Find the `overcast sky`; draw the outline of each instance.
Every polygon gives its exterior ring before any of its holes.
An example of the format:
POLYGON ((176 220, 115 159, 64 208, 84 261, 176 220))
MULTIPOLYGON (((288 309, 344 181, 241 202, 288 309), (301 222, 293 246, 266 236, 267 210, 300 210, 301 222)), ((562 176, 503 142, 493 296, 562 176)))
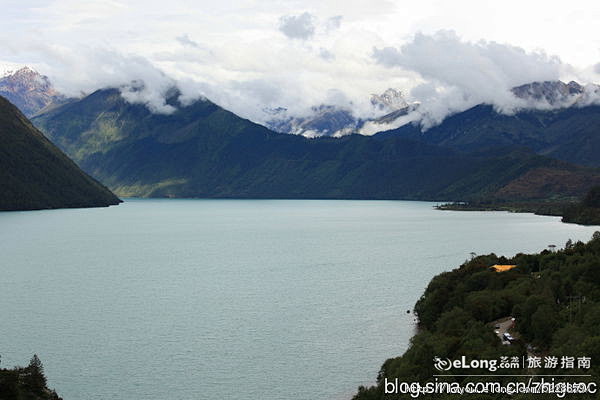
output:
POLYGON ((317 104, 351 105, 357 113, 368 113, 369 95, 392 87, 401 89, 409 99, 421 101, 446 96, 442 107, 449 108, 447 97, 460 99, 457 108, 481 101, 494 102, 502 106, 506 89, 533 80, 558 79, 576 79, 582 82, 600 82, 600 1, 488 1, 484 0, 356 1, 281 1, 259 0, 239 1, 157 0, 3 0, 0 18, 0 64, 4 69, 20 65, 29 65, 48 75, 59 89, 69 94, 91 91, 98 87, 120 85, 135 80, 143 80, 148 88, 142 93, 130 93, 131 100, 147 102, 156 111, 169 111, 160 99, 169 86, 177 84, 189 100, 203 95, 242 116, 261 121, 264 108, 285 107, 298 114, 317 104))

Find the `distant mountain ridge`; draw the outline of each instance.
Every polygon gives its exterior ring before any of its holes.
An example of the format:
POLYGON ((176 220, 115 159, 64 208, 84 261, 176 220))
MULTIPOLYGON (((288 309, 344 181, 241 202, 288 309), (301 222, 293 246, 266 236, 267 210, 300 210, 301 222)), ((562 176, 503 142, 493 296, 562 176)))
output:
MULTIPOLYGON (((371 103, 376 109, 386 111, 385 115, 375 118, 365 119, 355 117, 351 109, 327 105, 312 108, 312 112, 304 117, 285 116, 285 109, 280 108, 273 112, 274 117, 266 123, 267 127, 278 132, 285 133, 299 134, 307 137, 332 136, 338 137, 354 133, 369 135, 394 128, 413 121, 419 122, 419 117, 404 120, 399 119, 419 109, 419 103, 409 103, 403 96, 401 91, 391 88, 379 95, 375 94, 371 95, 371 103)), ((530 112, 565 109, 573 107, 584 107, 600 103, 600 86, 594 84, 582 85, 574 81, 567 83, 560 81, 542 81, 529 83, 512 88, 511 93, 518 99, 523 101, 520 112, 530 112)))
POLYGON ((280 116, 287 110, 281 109, 272 112, 274 117, 265 124, 268 128, 280 133, 300 135, 307 137, 332 136, 342 136, 356 131, 360 125, 360 121, 353 116, 351 110, 345 109, 340 109, 331 105, 322 105, 318 107, 312 107, 310 116, 304 117, 292 117, 280 116))
POLYGON ((4 76, 0 78, 0 95, 6 98, 20 109, 26 116, 30 117, 51 104, 61 104, 67 101, 66 97, 55 90, 48 78, 27 67, 25 67, 13 72, 9 72, 4 76))
POLYGON ((361 118, 355 117, 351 109, 330 105, 322 105, 312 108, 308 116, 288 116, 284 107, 268 111, 273 117, 264 124, 270 129, 282 133, 301 135, 307 137, 313 137, 326 136, 339 137, 355 133, 360 133, 365 124, 369 123, 373 126, 381 125, 380 130, 385 130, 384 125, 391 123, 400 117, 406 115, 417 106, 413 104, 409 104, 399 90, 390 88, 381 94, 372 94, 370 102, 374 109, 386 113, 376 118, 361 118))
POLYGON ((98 207, 118 204, 120 200, 105 187, 84 173, 40 132, 28 120, 15 106, 0 96, 0 211, 84 207, 98 207))
POLYGON ((528 148, 540 155, 547 156, 575 164, 593 167, 600 167, 600 106, 572 107, 553 110, 525 110, 512 115, 499 114, 490 105, 480 105, 446 118, 441 124, 425 131, 418 125, 412 123, 382 134, 387 135, 394 135, 450 148, 464 152, 473 152, 496 147, 511 146, 528 148))
POLYGON ((227 111, 207 100, 201 100, 187 106, 180 105, 175 96, 167 101, 177 109, 170 115, 152 114, 144 105, 127 103, 116 88, 97 91, 86 97, 36 116, 34 122, 87 172, 122 196, 174 197, 299 198, 461 200, 499 194, 504 188, 519 187, 515 182, 531 174, 529 181, 545 189, 544 196, 578 196, 589 189, 589 185, 600 177, 597 171, 578 167, 510 146, 489 151, 466 152, 423 142, 420 136, 415 138, 389 133, 372 136, 351 135, 340 138, 322 138, 308 139, 301 136, 278 134, 227 111), (565 190, 559 179, 571 179, 578 183, 565 190))
POLYGON ((574 81, 567 83, 560 81, 545 81, 543 82, 534 82, 516 87, 511 90, 514 95, 520 99, 533 101, 540 106, 544 103, 553 108, 567 108, 576 105, 584 106, 589 104, 589 96, 593 94, 600 95, 600 86, 593 84, 584 86, 574 81))
MULTIPOLYGON (((372 94, 370 102, 374 110, 384 113, 377 117, 363 118, 355 116, 355 111, 351 109, 351 105, 344 107, 324 104, 312 107, 309 113, 301 116, 290 115, 285 108, 265 109, 266 113, 271 115, 264 125, 275 132, 302 135, 308 137, 330 136, 339 137, 355 133, 369 135, 396 128, 409 123, 419 123, 419 117, 412 112, 419 110, 419 102, 409 103, 399 89, 389 88, 380 94, 372 94)), ((516 98, 524 101, 520 113, 564 109, 574 107, 580 108, 600 103, 600 85, 592 84, 582 85, 574 81, 567 83, 560 81, 539 81, 514 87, 510 90, 516 98)), ((28 117, 74 100, 63 95, 55 90, 48 78, 29 68, 25 67, 14 72, 10 71, 0 78, 0 93, 13 103, 28 117)))

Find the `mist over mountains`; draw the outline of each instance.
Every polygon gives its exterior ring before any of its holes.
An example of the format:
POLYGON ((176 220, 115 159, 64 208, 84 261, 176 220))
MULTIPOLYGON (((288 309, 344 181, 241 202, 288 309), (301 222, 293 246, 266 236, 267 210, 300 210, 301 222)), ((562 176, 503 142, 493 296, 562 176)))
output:
MULTIPOLYGON (((120 49, 120 40, 109 46, 94 47, 71 45, 56 49, 42 41, 30 44, 38 58, 36 65, 49 77, 60 92, 69 97, 79 97, 81 92, 90 93, 101 88, 120 88, 129 102, 147 105, 155 113, 170 113, 174 111, 165 101, 173 87, 181 93, 180 101, 186 105, 204 97, 242 117, 277 130, 294 133, 335 135, 358 129, 363 135, 396 128, 408 122, 416 122, 427 128, 441 123, 446 117, 469 109, 479 104, 490 104, 500 113, 511 114, 526 108, 549 108, 544 102, 524 100, 515 95, 512 89, 535 82, 577 81, 584 87, 600 78, 596 68, 572 65, 552 53, 490 40, 475 40, 451 30, 432 30, 385 38, 358 34, 366 28, 337 15, 318 16, 311 12, 279 15, 261 29, 273 31, 269 39, 250 37, 247 44, 227 42, 228 46, 217 46, 190 31, 179 31, 171 37, 160 38, 168 43, 150 53, 120 49), (384 116, 371 102, 371 93, 382 94, 388 87, 400 90, 406 103, 420 105, 418 110, 382 129, 367 122, 384 116), (306 122, 315 119, 322 120, 321 114, 333 111, 342 124, 328 127, 306 122), (312 26, 307 35, 291 35, 288 27, 306 23, 312 26), (272 110, 286 110, 274 118, 272 110), (344 121, 350 115, 354 121, 344 121)), ((598 100, 591 90, 588 101, 598 100)), ((18 45, 13 60, 21 53, 18 45)))
POLYGON ((312 114, 301 117, 288 116, 285 109, 270 110, 272 118, 267 128, 240 117, 205 98, 191 99, 174 86, 165 91, 161 113, 142 100, 147 87, 142 80, 119 87, 99 90, 80 98, 66 98, 53 89, 48 79, 27 69, 4 78, 10 83, 19 77, 20 85, 12 84, 12 93, 26 107, 36 125, 84 170, 121 196, 303 198, 386 198, 432 200, 463 200, 506 195, 513 199, 575 198, 600 181, 598 171, 589 168, 600 167, 600 106, 594 106, 599 86, 557 81, 534 82, 513 88, 510 95, 523 107, 505 112, 492 105, 481 104, 449 116, 436 125, 428 126, 424 117, 430 105, 408 101, 399 90, 389 89, 368 99, 373 113, 371 118, 358 118, 352 109, 326 105, 312 107, 312 114))
MULTIPOLYGON (((536 198, 541 195, 575 199, 600 180, 598 171, 544 156, 527 149, 518 140, 499 143, 484 143, 487 118, 507 118, 499 133, 503 137, 504 128, 520 129, 519 121, 527 116, 502 116, 488 106, 486 118, 475 115, 473 131, 481 133, 482 141, 467 149, 458 144, 427 143, 417 125, 405 125, 408 132, 389 131, 371 136, 349 135, 338 138, 321 137, 313 138, 277 133, 234 114, 207 100, 199 100, 188 105, 180 103, 177 92, 166 103, 176 110, 169 114, 152 113, 145 105, 128 103, 117 89, 105 89, 37 115, 32 121, 55 143, 75 160, 82 168, 121 196, 164 197, 323 198, 445 200, 465 200, 511 193, 512 198, 536 198)), ((595 119, 600 115, 597 108, 570 108, 557 114, 556 120, 564 120, 564 112, 574 112, 574 120, 595 119)), ((543 142, 546 131, 538 128, 530 134, 543 142)), ((550 118, 551 111, 541 111, 539 118, 550 118)), ((597 157, 593 146, 589 157, 597 157)), ((596 124, 591 124, 591 133, 595 134, 596 124)), ((446 129, 443 123, 438 129, 446 129)))
MULTIPOLYGON (((345 106, 330 104, 315 105, 300 115, 295 115, 284 107, 264 108, 263 111, 267 116, 263 125, 276 132, 302 135, 307 137, 330 136, 339 137, 354 133, 369 135, 411 124, 420 126, 423 131, 442 123, 446 117, 463 111, 452 112, 433 124, 431 111, 435 104, 423 103, 416 101, 410 102, 400 90, 389 88, 382 93, 370 95, 368 113, 361 112, 351 103, 345 106)), ((560 81, 530 82, 510 89, 513 105, 509 108, 500 108, 494 104, 490 104, 500 114, 511 115, 526 110, 554 110, 572 107, 584 107, 600 103, 600 86, 593 84, 582 85, 574 81, 567 83, 560 81)), ((29 68, 25 67, 14 72, 10 72, 0 79, 0 93, 16 105, 28 116, 32 116, 47 107, 53 107, 77 99, 67 97, 56 90, 48 78, 29 68)), ((143 78, 118 86, 119 91, 126 101, 135 104, 144 104, 153 113, 169 114, 176 110, 166 99, 176 93, 181 104, 186 105, 205 98, 197 94, 193 95, 189 92, 190 88, 184 91, 179 90, 176 82, 172 80, 170 88, 161 89, 161 105, 151 105, 149 98, 155 95, 146 93, 150 90, 143 78)))
POLYGON ((269 128, 281 133, 297 134, 308 137, 328 136, 339 137, 354 133, 365 134, 369 135, 387 129, 389 124, 394 122, 400 117, 407 115, 416 108, 419 104, 409 104, 400 91, 389 87, 384 93, 371 95, 370 101, 372 108, 371 113, 373 117, 363 118, 355 116, 356 111, 350 107, 340 108, 333 105, 323 105, 312 107, 308 116, 289 116, 286 109, 280 108, 268 111, 274 116, 264 124, 269 128))

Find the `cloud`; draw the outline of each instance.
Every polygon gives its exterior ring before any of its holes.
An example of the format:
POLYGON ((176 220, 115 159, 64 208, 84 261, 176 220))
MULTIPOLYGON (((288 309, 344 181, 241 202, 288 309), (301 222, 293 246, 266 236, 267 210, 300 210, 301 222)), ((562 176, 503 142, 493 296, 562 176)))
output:
POLYGON ((200 45, 196 42, 190 39, 189 35, 187 33, 177 37, 176 38, 177 41, 184 46, 187 46, 196 48, 200 48, 200 45))
POLYGON ((313 38, 317 34, 328 34, 340 28, 343 17, 342 15, 338 15, 330 17, 325 20, 321 19, 310 13, 306 12, 298 15, 288 15, 280 17, 280 21, 279 30, 290 39, 300 39, 305 40, 313 38))
POLYGON ((391 67, 398 66, 402 64, 402 56, 401 52, 397 49, 393 47, 386 47, 379 49, 374 47, 373 50, 372 57, 380 64, 387 67, 391 67))
POLYGON ((389 68, 397 68, 418 73, 423 82, 413 87, 410 93, 413 100, 419 101, 422 105, 419 109, 424 119, 424 125, 428 126, 439 123, 449 114, 461 111, 481 103, 493 104, 499 111, 509 113, 514 112, 516 108, 525 106, 522 100, 516 98, 511 92, 512 87, 536 81, 558 80, 567 67, 560 59, 541 52, 527 52, 520 47, 485 41, 471 42, 462 40, 457 34, 451 31, 440 31, 432 35, 419 33, 409 42, 397 48, 393 47, 374 48, 372 56, 377 63, 389 68))
POLYGON ((331 52, 328 50, 324 48, 320 48, 319 51, 319 58, 320 56, 323 60, 330 61, 331 61, 335 59, 335 55, 331 52))
POLYGON ((28 65, 47 75, 61 91, 74 95, 104 87, 121 87, 129 100, 143 103, 160 112, 170 112, 162 97, 175 84, 183 93, 186 102, 205 97, 245 118, 264 123, 264 108, 285 107, 291 115, 306 115, 312 107, 336 100, 346 107, 350 101, 353 115, 363 118, 375 117, 369 96, 392 87, 423 103, 421 109, 432 121, 482 100, 500 104, 501 96, 492 89, 497 83, 503 94, 513 77, 521 78, 520 73, 493 66, 489 76, 480 76, 478 72, 500 62, 484 52, 496 42, 476 42, 481 38, 516 44, 527 50, 524 57, 514 55, 519 51, 508 51, 518 69, 525 68, 521 81, 554 78, 556 74, 546 68, 526 67, 528 55, 542 53, 531 50, 541 48, 588 69, 587 79, 562 75, 567 64, 557 66, 564 81, 575 79, 584 84, 599 79, 594 67, 600 42, 596 40, 594 20, 600 5, 586 5, 586 11, 563 19, 560 5, 549 4, 543 8, 518 2, 527 11, 515 14, 506 4, 457 0, 451 3, 432 0, 402 4, 389 0, 347 0, 342 4, 318 0, 222 2, 170 0, 167 8, 163 0, 91 0, 83 2, 74 0, 21 0, 2 3, 0 42, 0 62, 28 65), (440 39, 434 32, 446 28, 455 29, 461 39, 440 39), (331 88, 343 93, 347 101, 328 95, 331 88), (415 38, 415 31, 425 32, 420 41, 415 38), (455 61, 451 57, 456 49, 459 53, 455 61), (468 67, 462 72, 460 62, 468 67), (431 99, 432 104, 425 104, 424 99, 431 99))
POLYGON ((342 15, 338 15, 333 17, 328 18, 325 24, 327 32, 328 31, 330 31, 335 30, 340 28, 343 17, 342 15))
POLYGON ((411 113, 400 117, 395 120, 388 123, 380 123, 368 121, 361 127, 359 133, 368 136, 373 135, 379 132, 395 129, 407 124, 415 122, 420 122, 422 117, 417 113, 411 113))
POLYGON ((597 72, 595 73, 600 74, 600 63, 599 63, 595 65, 594 68, 594 72, 597 72))
POLYGON ((305 40, 311 38, 315 32, 315 18, 312 14, 305 12, 299 15, 294 15, 282 16, 280 19, 280 23, 279 30, 284 33, 288 37, 294 39, 301 39, 305 40))
POLYGON ((254 98, 257 103, 262 104, 275 104, 282 96, 282 87, 276 83, 272 81, 264 79, 253 80, 238 82, 233 81, 231 87, 236 90, 251 98, 254 98))
POLYGON ((167 95, 176 85, 175 80, 167 75, 144 57, 133 55, 127 55, 110 48, 81 46, 65 47, 32 40, 25 46, 20 47, 19 51, 35 53, 41 62, 32 64, 44 74, 49 76, 50 80, 58 90, 68 96, 78 97, 83 93, 88 94, 98 89, 107 88, 119 88, 123 97, 129 102, 146 105, 152 112, 167 114, 173 112, 174 108, 166 102, 167 95))

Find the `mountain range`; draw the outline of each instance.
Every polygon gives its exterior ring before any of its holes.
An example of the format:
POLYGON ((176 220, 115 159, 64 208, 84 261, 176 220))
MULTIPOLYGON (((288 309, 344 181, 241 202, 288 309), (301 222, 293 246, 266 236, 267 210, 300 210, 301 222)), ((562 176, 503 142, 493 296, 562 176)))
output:
MULTIPOLYGON (((522 136, 543 143, 547 131, 540 128, 530 132, 532 126, 546 126, 550 119, 558 131, 561 121, 580 121, 582 132, 595 132, 597 109, 593 107, 534 113, 538 120, 531 121, 530 113, 504 116, 495 113, 491 107, 482 106, 454 116, 430 134, 413 125, 371 136, 350 135, 339 138, 324 137, 311 139, 295 135, 283 135, 239 117, 207 100, 200 100, 186 106, 178 103, 176 94, 167 101, 177 110, 169 115, 153 114, 144 105, 125 102, 118 89, 105 89, 37 115, 32 121, 87 172, 122 196, 184 197, 294 198, 416 199, 421 200, 465 200, 489 196, 510 196, 522 198, 574 197, 583 194, 600 179, 599 171, 547 156, 563 153, 566 160, 574 147, 565 146, 565 152, 540 146, 540 155, 527 148, 522 136), (489 131, 491 140, 484 144, 489 131)), ((583 149, 589 160, 588 165, 594 165, 595 150, 583 149)))
POLYGON ((600 86, 593 84, 589 84, 584 86, 574 81, 567 83, 560 81, 545 81, 543 82, 534 82, 515 87, 510 91, 518 98, 536 103, 540 106, 548 105, 552 108, 567 108, 575 105, 580 106, 590 105, 590 95, 597 95, 600 91, 600 86))
POLYGON ((296 134, 308 137, 330 136, 339 137, 361 131, 366 123, 370 123, 375 129, 384 130, 386 125, 407 114, 418 106, 414 104, 409 104, 399 90, 389 88, 384 93, 371 95, 371 104, 375 113, 380 115, 372 118, 360 118, 355 116, 350 108, 324 104, 319 106, 312 107, 307 116, 288 116, 286 108, 279 108, 272 110, 266 110, 273 117, 264 125, 270 129, 280 133, 296 134))
POLYGON ((441 146, 464 152, 474 152, 498 147, 511 146, 531 149, 537 154, 554 158, 575 164, 593 167, 600 167, 600 106, 573 107, 550 110, 525 110, 512 115, 499 114, 490 105, 480 105, 447 118, 439 125, 425 131, 419 125, 409 124, 381 134, 407 138, 441 146))
POLYGON ((278 130, 299 135, 284 135, 240 117, 205 99, 187 105, 179 104, 177 91, 172 92, 168 102, 176 110, 171 114, 154 114, 143 105, 126 102, 118 88, 103 89, 78 99, 69 99, 55 91, 47 78, 25 67, 3 78, 1 89, 11 93, 16 104, 33 116, 32 122, 87 173, 121 196, 174 197, 315 198, 400 199, 465 201, 483 199, 537 200, 542 199, 575 199, 600 181, 600 106, 588 105, 589 93, 599 87, 582 86, 574 82, 535 82, 514 88, 512 94, 525 101, 547 104, 547 109, 525 109, 510 115, 498 113, 492 106, 482 104, 447 118, 438 126, 425 130, 418 124, 409 124, 370 136, 356 135, 366 125, 383 127, 420 106, 406 102, 400 91, 392 89, 371 97, 371 103, 381 117, 369 119, 355 118, 350 110, 328 105, 315 107, 311 116, 278 119, 286 110, 273 110, 272 126, 277 124, 278 130))
POLYGON ((83 172, 41 133, 30 122, 14 105, 0 96, 0 211, 82 207, 97 207, 117 204, 121 201, 105 187, 83 172))

